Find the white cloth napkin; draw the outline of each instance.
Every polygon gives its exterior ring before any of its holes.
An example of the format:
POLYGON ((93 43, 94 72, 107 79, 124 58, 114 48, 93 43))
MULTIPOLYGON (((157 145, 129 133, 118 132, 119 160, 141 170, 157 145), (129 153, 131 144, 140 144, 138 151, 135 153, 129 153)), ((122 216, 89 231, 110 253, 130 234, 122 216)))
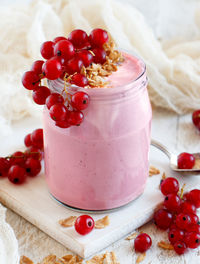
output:
POLYGON ((6 223, 5 218, 6 209, 0 204, 0 263, 3 264, 18 264, 19 262, 18 247, 18 243, 16 239, 15 235, 12 228, 6 223))
MULTIPOLYGON (((89 33, 92 28, 97 27, 102 27, 108 30, 112 35, 119 47, 135 51, 146 61, 149 80, 149 92, 151 100, 154 105, 163 107, 174 111, 178 113, 183 113, 199 107, 200 103, 200 29, 200 6, 198 9, 197 1, 184 1, 186 0, 166 1, 152 0, 151 4, 145 4, 149 1, 128 0, 132 5, 128 5, 125 1, 109 0, 59 0, 55 1, 51 0, 36 0, 31 4, 19 4, 12 7, 8 6, 1 6, 0 11, 0 119, 0 133, 8 133, 10 121, 22 118, 27 115, 41 115, 41 108, 33 103, 31 99, 31 93, 23 88, 21 84, 21 77, 24 71, 30 69, 31 63, 35 60, 41 58, 39 52, 41 43, 46 40, 50 40, 56 36, 61 35, 66 35, 75 28, 81 28, 85 30, 89 33), (184 41, 177 38, 173 42, 167 43, 163 47, 156 37, 165 38, 175 37, 172 34, 173 23, 177 26, 177 21, 176 16, 181 22, 181 17, 186 17, 187 9, 192 21, 191 33, 186 34, 191 40, 184 41), (146 22, 143 15, 133 6, 134 4, 143 11, 149 23, 146 22), (176 5, 177 14, 172 10, 176 5), (154 33, 149 25, 154 26, 154 33), (170 12, 173 19, 169 19, 170 12), (153 11, 148 14, 148 9, 153 11), (170 26, 167 26, 168 21, 170 26)), ((177 37, 181 27, 180 23, 176 32, 177 37)), ((184 35, 181 31, 179 37, 184 35)))

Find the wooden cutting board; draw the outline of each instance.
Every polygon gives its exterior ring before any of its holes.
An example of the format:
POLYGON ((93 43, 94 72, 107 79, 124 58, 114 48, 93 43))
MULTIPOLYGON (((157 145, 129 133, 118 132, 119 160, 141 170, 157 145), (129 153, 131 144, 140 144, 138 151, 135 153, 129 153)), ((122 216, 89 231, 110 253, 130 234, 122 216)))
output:
MULTIPOLYGON (((59 220, 72 215, 79 215, 79 213, 71 211, 58 203, 53 199, 49 193, 45 182, 45 178, 43 172, 38 177, 28 180, 26 184, 19 186, 12 185, 7 179, 0 179, 0 202, 22 216, 36 226, 71 250, 78 254, 82 257, 87 258, 123 237, 127 236, 131 232, 136 228, 142 225, 151 219, 154 210, 161 202, 163 198, 159 190, 159 186, 161 175, 149 177, 144 194, 128 205, 114 212, 108 213, 110 220, 110 225, 104 229, 98 230, 96 229, 86 236, 81 236, 77 234, 73 227, 69 228, 63 228, 58 223, 59 220)), ((5 142, 2 141, 0 155, 11 153, 22 145, 23 138, 26 133, 37 127, 40 127, 40 121, 28 119, 16 124, 14 138, 13 135, 7 136, 5 142)), ((168 176, 176 176, 181 184, 186 183, 186 189, 194 188, 200 188, 200 181, 198 176, 182 176, 173 172, 169 169, 167 157, 158 150, 152 147, 150 154, 150 163, 160 169, 161 173, 165 171, 168 176)), ((104 214, 92 214, 93 218, 96 220, 106 215, 104 214)))

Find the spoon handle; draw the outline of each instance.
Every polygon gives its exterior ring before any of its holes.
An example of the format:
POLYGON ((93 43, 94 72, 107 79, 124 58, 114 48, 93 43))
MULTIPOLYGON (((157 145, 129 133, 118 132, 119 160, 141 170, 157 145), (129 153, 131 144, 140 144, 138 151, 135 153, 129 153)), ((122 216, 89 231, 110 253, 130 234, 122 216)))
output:
POLYGON ((163 145, 159 142, 153 139, 151 139, 151 145, 159 149, 168 156, 169 159, 171 159, 171 154, 169 150, 163 145))

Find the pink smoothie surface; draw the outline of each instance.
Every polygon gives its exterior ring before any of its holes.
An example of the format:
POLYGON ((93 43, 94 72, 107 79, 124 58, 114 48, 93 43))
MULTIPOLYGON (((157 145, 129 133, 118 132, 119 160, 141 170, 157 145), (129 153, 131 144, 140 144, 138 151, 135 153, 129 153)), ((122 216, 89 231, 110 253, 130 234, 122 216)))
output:
POLYGON ((98 98, 99 92, 102 88, 86 89, 91 98, 89 106, 84 112, 85 118, 82 124, 78 127, 72 127, 64 129, 55 126, 54 121, 50 118, 48 110, 44 107, 44 135, 45 167, 47 184, 51 194, 57 199, 62 202, 73 207, 89 210, 103 210, 115 208, 124 205, 133 200, 143 193, 148 175, 148 157, 150 141, 150 133, 152 112, 146 87, 146 80, 145 69, 142 61, 131 55, 126 55, 123 65, 119 67, 118 71, 112 74, 109 78, 112 88, 104 88, 104 97, 98 98), (114 91, 118 91, 117 96, 114 91))

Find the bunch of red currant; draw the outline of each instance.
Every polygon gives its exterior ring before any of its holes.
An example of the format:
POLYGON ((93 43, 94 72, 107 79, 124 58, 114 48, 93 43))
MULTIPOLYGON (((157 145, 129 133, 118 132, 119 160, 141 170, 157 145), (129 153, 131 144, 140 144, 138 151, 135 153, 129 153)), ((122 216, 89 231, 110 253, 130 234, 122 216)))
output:
POLYGON ((170 177, 161 181, 160 187, 162 193, 165 197, 163 207, 155 212, 154 217, 154 221, 157 227, 164 230, 168 230, 168 237, 170 242, 173 246, 177 254, 182 254, 189 248, 197 248, 200 244, 200 228, 199 219, 196 213, 197 210, 200 206, 200 190, 196 189, 192 190, 184 195, 182 198, 178 195, 179 187, 179 182, 174 178, 170 177))
POLYGON ((54 80, 60 78, 64 78, 65 83, 67 81, 70 83, 80 87, 84 87, 88 85, 88 78, 81 73, 82 66, 87 67, 92 63, 98 63, 103 64, 106 60, 106 52, 102 46, 108 41, 108 35, 105 30, 97 28, 92 31, 88 37, 85 31, 78 29, 71 32, 67 38, 63 37, 57 37, 52 41, 47 41, 43 43, 40 50, 42 57, 47 61, 39 60, 35 61, 32 66, 30 71, 25 72, 22 78, 22 82, 25 88, 29 90, 33 90, 33 94, 32 94, 34 102, 40 105, 46 104, 49 110, 51 118, 56 122, 56 125, 62 128, 66 128, 75 125, 80 125, 84 117, 82 110, 87 108, 89 101, 89 96, 84 92, 77 92, 72 95, 65 90, 67 94, 67 100, 66 102, 61 94, 57 93, 51 93, 50 89, 45 86, 41 86, 41 79, 46 78, 50 80, 54 80))
POLYGON ((27 177, 28 176, 33 177, 37 175, 38 175, 41 170, 41 161, 43 157, 43 130, 41 129, 36 129, 30 134, 26 135, 26 136, 24 140, 25 145, 27 148, 24 152, 20 151, 18 151, 7 157, 0 157, 0 176, 3 177, 8 177, 8 178, 11 182, 15 184, 19 184, 24 183, 27 177))

